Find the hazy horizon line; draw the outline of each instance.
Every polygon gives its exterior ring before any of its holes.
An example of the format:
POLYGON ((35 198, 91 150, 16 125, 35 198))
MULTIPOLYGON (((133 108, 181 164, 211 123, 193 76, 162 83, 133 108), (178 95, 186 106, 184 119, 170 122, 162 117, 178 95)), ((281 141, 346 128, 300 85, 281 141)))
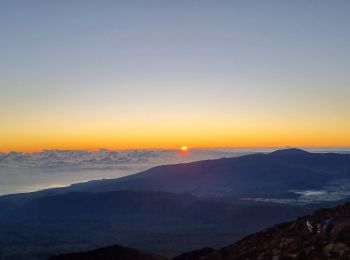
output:
MULTIPOLYGON (((163 148, 157 147, 153 148, 149 147, 141 148, 121 148, 119 149, 102 147, 98 148, 47 148, 37 149, 31 150, 23 149, 15 150, 17 149, 9 150, 1 150, 0 148, 0 153, 9 153, 13 152, 20 153, 38 153, 48 151, 81 151, 96 152, 105 150, 108 151, 122 151, 155 150, 170 150, 168 151, 176 150, 180 150, 181 146, 177 147, 171 147, 167 148, 167 147, 163 148)), ((192 147, 188 146, 188 150, 204 150, 227 149, 238 149, 236 150, 245 149, 286 149, 290 148, 309 149, 331 149, 329 148, 336 149, 338 148, 343 149, 350 149, 350 145, 321 145, 299 146, 293 146, 288 145, 284 146, 229 146, 207 147, 192 147)))

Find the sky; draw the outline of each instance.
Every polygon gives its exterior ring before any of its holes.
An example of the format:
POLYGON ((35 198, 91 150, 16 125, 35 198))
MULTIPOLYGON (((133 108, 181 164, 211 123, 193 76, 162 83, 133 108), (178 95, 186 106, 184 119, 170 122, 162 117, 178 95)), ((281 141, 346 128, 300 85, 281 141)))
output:
POLYGON ((2 0, 0 6, 0 151, 35 151, 43 149, 130 149, 191 147, 350 146, 350 72, 350 1, 285 1, 259 0, 225 1, 187 0, 101 1, 79 0, 33 1, 2 0))

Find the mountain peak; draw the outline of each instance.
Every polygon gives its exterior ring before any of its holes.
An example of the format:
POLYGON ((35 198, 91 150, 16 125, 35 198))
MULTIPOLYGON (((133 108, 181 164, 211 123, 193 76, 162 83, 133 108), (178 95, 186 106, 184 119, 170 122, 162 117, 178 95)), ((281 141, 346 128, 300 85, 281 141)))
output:
POLYGON ((270 153, 271 155, 286 156, 300 156, 309 154, 310 153, 302 149, 296 148, 287 148, 289 149, 285 149, 277 150, 275 151, 270 153))

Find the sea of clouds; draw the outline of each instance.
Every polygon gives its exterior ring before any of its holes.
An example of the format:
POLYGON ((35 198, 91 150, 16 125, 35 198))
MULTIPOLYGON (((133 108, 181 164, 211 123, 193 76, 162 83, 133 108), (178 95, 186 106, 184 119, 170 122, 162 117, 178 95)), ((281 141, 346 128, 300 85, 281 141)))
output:
POLYGON ((273 149, 268 148, 258 149, 190 149, 186 154, 177 150, 124 150, 114 151, 105 149, 101 149, 97 151, 79 150, 47 150, 31 153, 16 152, 0 153, 0 194, 6 194, 33 191, 48 188, 66 186, 74 183, 97 179, 116 178, 136 173, 147 169, 157 165, 189 162, 208 159, 214 159, 224 157, 231 157, 258 152, 267 152, 273 149))

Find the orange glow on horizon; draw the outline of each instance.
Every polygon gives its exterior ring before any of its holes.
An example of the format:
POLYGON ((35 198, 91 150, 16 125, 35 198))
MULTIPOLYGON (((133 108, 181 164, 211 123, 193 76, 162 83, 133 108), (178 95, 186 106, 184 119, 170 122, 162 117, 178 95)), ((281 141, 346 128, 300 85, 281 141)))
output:
MULTIPOLYGON (((149 139, 136 138, 132 139, 112 138, 96 138, 90 137, 72 138, 36 138, 34 143, 33 139, 27 138, 22 139, 20 138, 15 139, 10 143, 0 143, 0 152, 8 152, 12 151, 27 152, 35 152, 43 150, 49 150, 53 149, 64 150, 98 150, 102 148, 113 150, 155 149, 174 149, 186 153, 189 151, 188 146, 178 148, 178 139, 165 136, 158 139, 149 138, 149 139)), ((285 138, 282 137, 278 138, 264 137, 256 136, 255 138, 239 137, 225 135, 219 138, 192 137, 185 138, 192 148, 237 148, 286 147, 350 147, 350 142, 345 143, 341 138, 337 139, 333 138, 326 139, 322 139, 322 136, 304 136, 304 139, 300 136, 285 138)), ((178 138, 184 140, 184 137, 178 138)))
POLYGON ((193 124, 186 124, 190 121, 183 120, 182 131, 178 131, 179 120, 154 120, 152 125, 141 120, 125 121, 94 121, 84 120, 77 123, 73 121, 62 121, 38 122, 34 124, 24 121, 17 124, 4 125, 0 130, 0 151, 4 152, 15 151, 33 152, 46 149, 87 150, 96 150, 103 148, 114 150, 145 149, 170 149, 183 150, 179 144, 184 142, 187 148, 247 148, 270 147, 350 147, 350 125, 349 121, 343 121, 342 125, 333 122, 328 127, 320 122, 299 121, 298 124, 285 118, 282 122, 276 120, 256 121, 247 119, 238 121, 228 119, 224 122, 212 120, 192 120, 193 124))

